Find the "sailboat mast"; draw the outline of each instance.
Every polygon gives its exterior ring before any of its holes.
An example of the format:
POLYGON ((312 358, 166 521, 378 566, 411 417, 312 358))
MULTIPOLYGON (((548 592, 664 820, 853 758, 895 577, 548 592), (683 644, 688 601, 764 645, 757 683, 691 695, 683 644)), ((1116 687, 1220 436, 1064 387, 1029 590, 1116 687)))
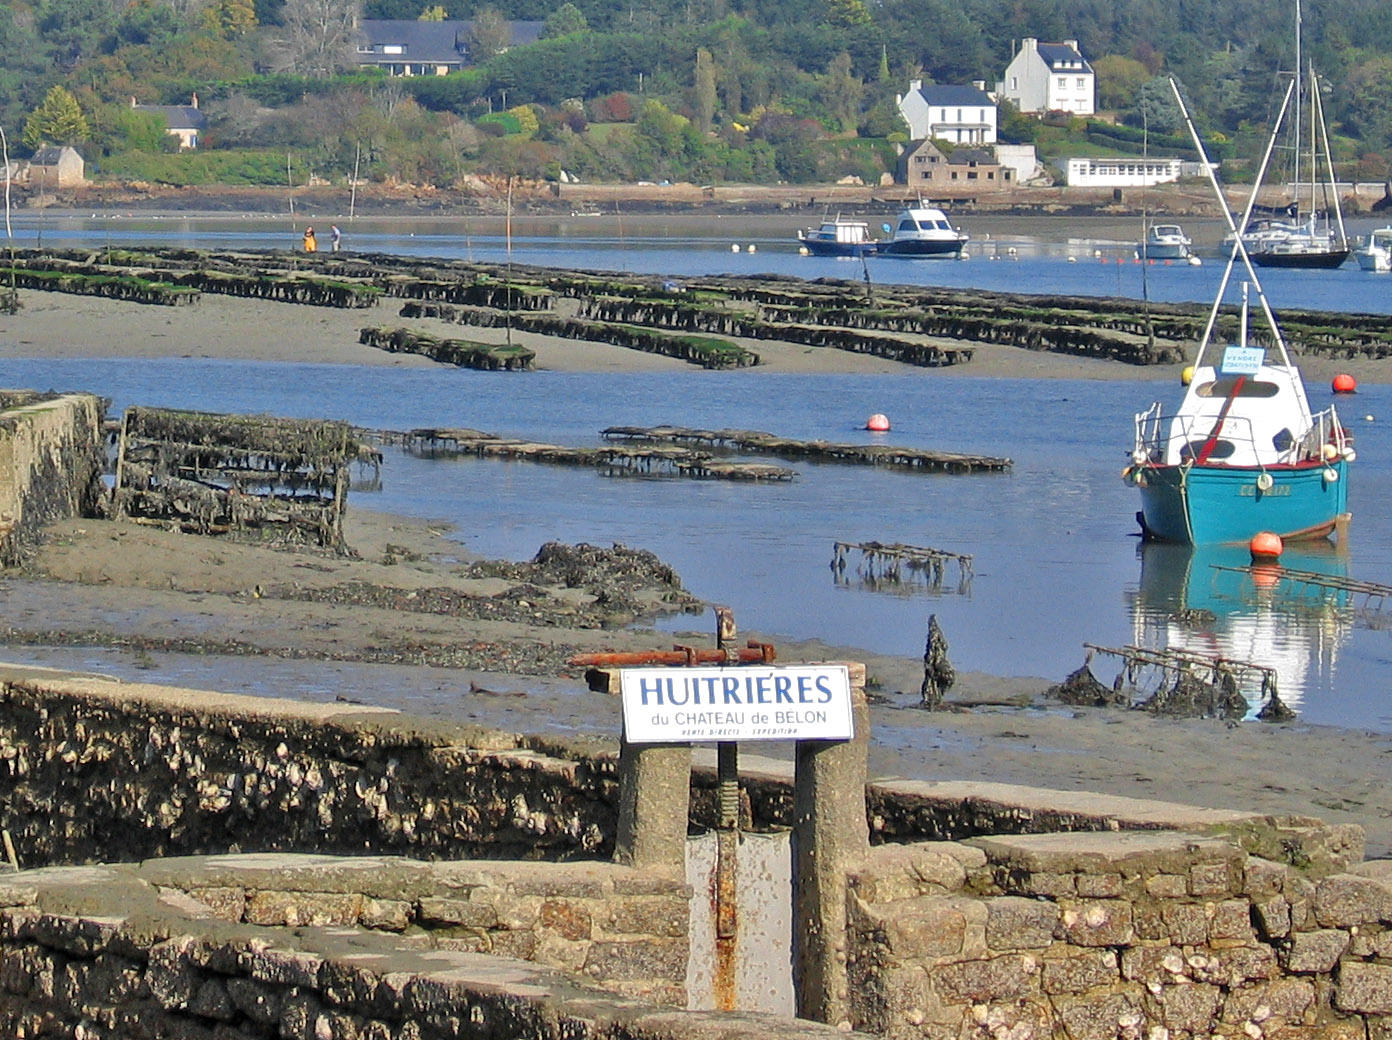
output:
MULTIPOLYGON (((1293 196, 1296 203, 1295 220, 1299 219, 1299 206, 1301 194, 1303 151, 1301 146, 1302 122, 1304 117, 1302 87, 1303 89, 1303 63, 1302 46, 1303 26, 1301 0, 1295 0, 1295 56, 1293 76, 1295 87, 1293 113, 1294 134, 1293 141, 1294 175, 1294 185, 1293 196)), ((1312 196, 1311 215, 1315 211, 1312 196)), ((1311 180, 1313 196, 1313 175, 1311 180)))

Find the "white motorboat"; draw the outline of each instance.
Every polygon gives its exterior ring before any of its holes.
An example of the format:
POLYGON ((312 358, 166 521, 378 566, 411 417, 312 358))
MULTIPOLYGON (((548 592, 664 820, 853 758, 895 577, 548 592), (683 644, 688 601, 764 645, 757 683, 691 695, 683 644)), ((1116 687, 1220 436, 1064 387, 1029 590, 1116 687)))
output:
POLYGON ((888 237, 879 242, 877 255, 907 257, 959 257, 970 236, 953 227, 944 210, 914 205, 901 211, 894 225, 884 224, 884 231, 888 237))
POLYGON ((802 248, 811 255, 845 257, 855 257, 875 253, 877 242, 870 236, 868 224, 864 221, 846 220, 838 216, 833 220, 825 220, 817 227, 798 230, 798 238, 802 248))
POLYGON ((1151 226, 1144 240, 1137 245, 1136 255, 1140 260, 1174 260, 1187 259, 1190 255, 1191 240, 1178 224, 1156 224, 1151 226))
POLYGON ((1367 238, 1354 252, 1360 267, 1365 271, 1385 272, 1392 271, 1392 226, 1373 230, 1367 238))

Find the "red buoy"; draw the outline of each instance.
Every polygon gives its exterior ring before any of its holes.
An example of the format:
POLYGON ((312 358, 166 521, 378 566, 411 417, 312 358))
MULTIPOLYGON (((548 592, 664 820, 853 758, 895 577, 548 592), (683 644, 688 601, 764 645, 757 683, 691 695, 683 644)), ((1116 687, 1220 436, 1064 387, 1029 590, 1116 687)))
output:
POLYGON ((1357 384, 1355 378, 1351 375, 1344 373, 1340 373, 1333 378, 1332 387, 1334 393, 1345 394, 1356 392, 1357 384))
POLYGON ((1249 550, 1253 561, 1268 561, 1277 559, 1281 554, 1284 548, 1282 540, 1279 536, 1271 532, 1263 531, 1254 535, 1249 544, 1249 550))
POLYGON ((889 419, 883 413, 875 413, 868 418, 865 428, 870 431, 879 432, 883 432, 887 431, 891 428, 889 419))

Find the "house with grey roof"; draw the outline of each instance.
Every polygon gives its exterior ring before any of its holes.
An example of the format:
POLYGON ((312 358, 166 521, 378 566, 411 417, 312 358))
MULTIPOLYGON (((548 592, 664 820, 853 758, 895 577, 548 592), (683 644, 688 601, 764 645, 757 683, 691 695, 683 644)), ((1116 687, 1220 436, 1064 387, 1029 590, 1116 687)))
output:
POLYGON ((935 138, 953 143, 988 144, 995 142, 997 134, 997 105, 984 91, 984 82, 979 81, 971 85, 924 84, 919 80, 913 80, 907 93, 898 97, 898 108, 909 128, 909 137, 914 140, 935 138))
POLYGON ((1093 70, 1081 54, 1076 40, 1066 40, 1061 43, 1041 43, 1035 38, 1027 37, 1007 67, 1004 79, 997 84, 996 97, 1011 101, 1021 113, 1037 114, 1058 111, 1079 115, 1095 114, 1096 83, 1093 70))
MULTIPOLYGON (((469 53, 473 30, 473 19, 426 21, 402 19, 363 19, 358 24, 357 59, 359 66, 380 68, 392 76, 420 76, 443 75, 459 71, 473 63, 469 53)), ((508 22, 513 46, 538 41, 545 23, 539 20, 513 20, 508 22)))
POLYGON ((200 144, 202 135, 207 125, 207 118, 199 108, 198 96, 194 93, 189 105, 151 105, 137 103, 137 98, 131 97, 131 107, 136 110, 157 115, 164 120, 166 132, 179 140, 180 150, 196 149, 200 144))

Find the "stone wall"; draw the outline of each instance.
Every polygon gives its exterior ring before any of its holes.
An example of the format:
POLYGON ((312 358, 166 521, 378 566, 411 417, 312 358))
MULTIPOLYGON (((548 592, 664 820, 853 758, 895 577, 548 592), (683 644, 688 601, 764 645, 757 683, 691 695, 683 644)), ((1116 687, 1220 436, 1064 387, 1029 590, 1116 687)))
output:
POLYGON ((728 1040, 830 1040, 836 1031, 804 1022, 677 1011, 596 988, 589 978, 621 975, 636 962, 616 950, 655 919, 617 913, 581 922, 587 901, 605 901, 632 885, 630 908, 654 908, 672 895, 619 868, 605 868, 586 878, 559 869, 556 883, 504 869, 470 876, 417 864, 371 860, 350 865, 324 858, 296 867, 292 857, 231 857, 215 862, 166 863, 141 867, 73 867, 31 872, 0 880, 0 1036, 107 1040, 178 1037, 188 1040, 445 1040, 695 1040, 718 1034, 728 1040), (591 943, 579 974, 476 952, 408 922, 410 905, 424 922, 462 917, 532 920, 518 931, 566 947, 587 927, 603 939, 591 943), (391 895, 368 902, 363 889, 391 895), (487 900, 475 903, 480 888, 492 890, 487 900))
POLYGON ((849 940, 855 1028, 907 1040, 1011 1040, 1212 1037, 1375 1039, 1392 1035, 1392 862, 1363 863, 1325 874, 1249 855, 1230 839, 1162 831, 977 838, 965 842, 882 846, 850 881, 849 940))
POLYGON ((92 514, 103 491, 101 476, 104 466, 102 434, 104 407, 100 398, 82 394, 54 396, 25 391, 0 391, 0 566, 17 564, 44 525, 56 519, 92 514))
POLYGON ((325 853, 409 855, 415 858, 558 858, 605 855, 613 840, 614 757, 570 761, 527 748, 515 735, 406 718, 395 712, 341 704, 313 704, 77 677, 40 678, 31 670, 0 668, 0 825, 9 831, 23 864, 114 862, 221 852, 295 850, 325 853))

